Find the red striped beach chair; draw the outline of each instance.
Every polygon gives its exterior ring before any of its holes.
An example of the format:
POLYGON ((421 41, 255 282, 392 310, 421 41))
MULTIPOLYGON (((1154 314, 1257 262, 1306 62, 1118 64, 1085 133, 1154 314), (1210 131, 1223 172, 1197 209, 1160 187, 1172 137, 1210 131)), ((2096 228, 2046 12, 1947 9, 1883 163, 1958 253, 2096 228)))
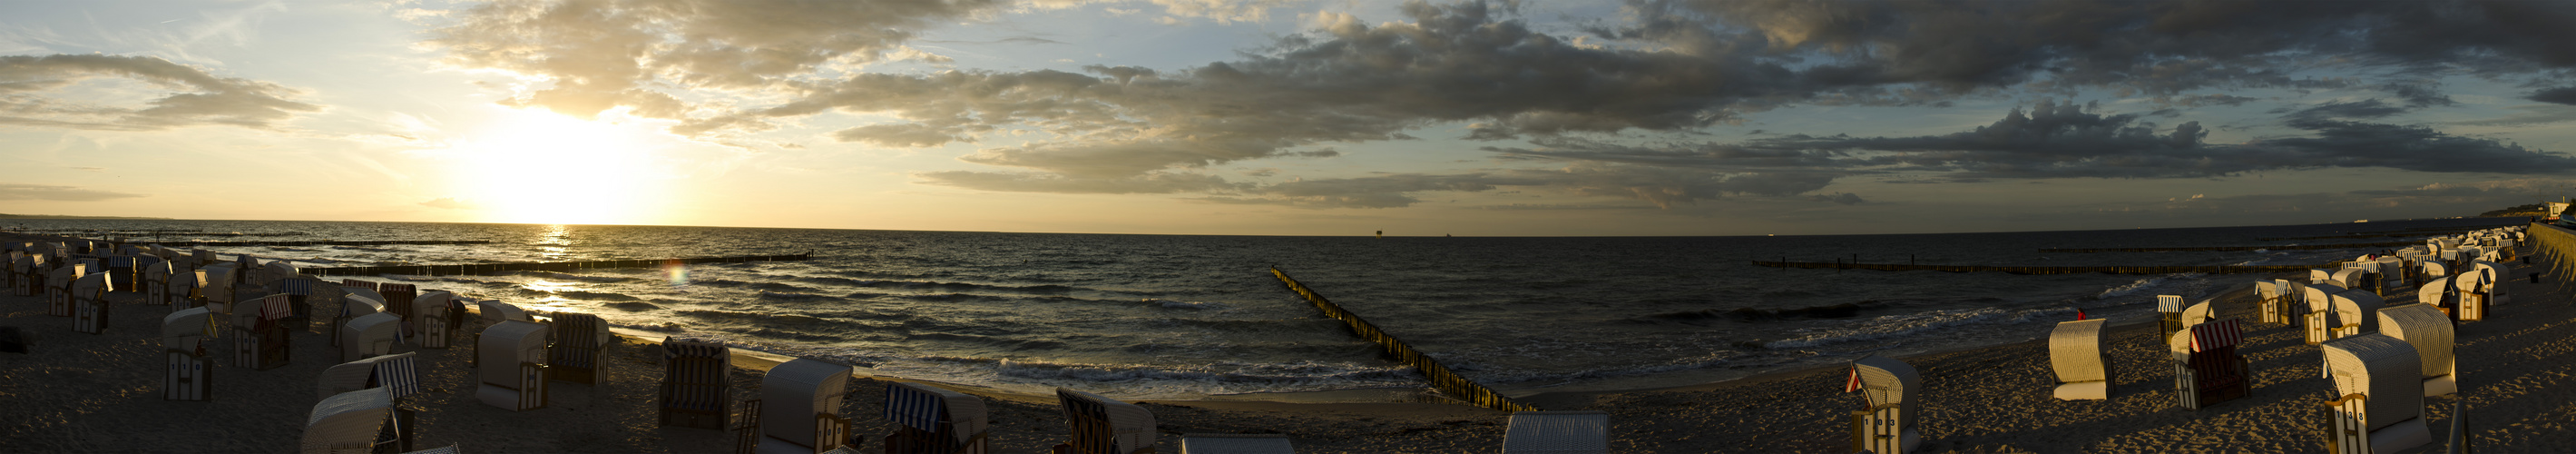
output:
POLYGON ((884 451, 889 454, 983 454, 987 451, 988 413, 984 403, 978 398, 951 390, 916 383, 888 382, 886 390, 885 417, 896 424, 894 430, 885 437, 884 451))
POLYGON ((212 366, 203 343, 216 334, 213 314, 206 307, 181 309, 164 317, 162 333, 165 349, 166 369, 163 386, 164 400, 201 401, 210 399, 212 366))
POLYGON ((730 359, 730 348, 719 342, 675 338, 665 338, 661 344, 665 375, 659 390, 659 425, 724 430, 733 398, 733 388, 729 378, 733 369, 730 359))
POLYGON ((2185 409, 2196 410, 2218 403, 2243 397, 2250 393, 2251 374, 2250 363, 2234 350, 2243 341, 2237 318, 2227 318, 2194 325, 2174 338, 2172 346, 2179 405, 2185 409))
POLYGON ((1062 388, 1055 389, 1071 430, 1067 441, 1054 447, 1053 452, 1060 454, 1129 454, 1153 451, 1156 437, 1156 427, 1153 415, 1142 407, 1086 392, 1062 388))

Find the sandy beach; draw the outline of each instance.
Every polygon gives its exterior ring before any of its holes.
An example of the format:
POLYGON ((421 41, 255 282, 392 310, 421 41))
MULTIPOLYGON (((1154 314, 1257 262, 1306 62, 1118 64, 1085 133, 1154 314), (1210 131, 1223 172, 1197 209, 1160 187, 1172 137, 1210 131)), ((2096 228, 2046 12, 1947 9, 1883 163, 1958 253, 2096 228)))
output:
MULTIPOLYGON (((2253 323, 2253 296, 2237 290, 2220 296, 2221 315, 2247 318, 2245 351, 2257 372, 2252 395, 2195 412, 2177 407, 2164 347, 2149 323, 2113 327, 2111 342, 2117 388, 2111 400, 2071 402, 2053 400, 2046 347, 2039 341, 1902 358, 1923 373, 1923 452, 2322 452, 2323 402, 2334 393, 2318 372, 2319 351, 2286 326, 2253 323)), ((70 318, 46 316, 39 297, 0 296, 0 323, 37 335, 34 354, 0 354, 0 422, 0 452, 280 452, 293 450, 315 402, 315 377, 338 356, 319 325, 294 337, 293 358, 287 366, 262 371, 232 366, 219 357, 211 402, 162 401, 159 320, 170 308, 140 304, 139 293, 116 293, 112 324, 103 336, 73 332, 70 318)), ((688 453, 728 452, 734 439, 722 431, 656 426, 654 392, 661 375, 659 346, 631 336, 610 349, 597 385, 557 382, 549 408, 516 413, 475 402, 466 349, 396 348, 419 355, 424 391, 403 404, 419 410, 414 449, 451 445, 476 453, 583 452, 688 453)), ((1860 395, 1842 393, 1843 369, 1825 368, 1665 390, 1543 394, 1522 399, 1549 410, 1599 410, 1611 413, 1612 452, 1849 452, 1848 414, 1862 406, 1860 395)), ((2544 452, 2576 445, 2576 382, 2576 325, 2568 291, 2555 282, 2531 283, 2519 277, 2539 269, 2525 268, 2501 286, 2513 299, 2487 321, 2461 324, 2458 343, 2463 393, 2427 400, 2427 416, 2437 440, 2448 437, 2453 401, 2464 399, 2469 437, 2480 452, 2544 452)), ((1509 414, 1470 406, 1429 403, 1329 404, 1234 401, 1147 401, 1159 424, 1158 452, 1178 452, 1182 433, 1285 433, 1303 453, 1490 452, 1499 448, 1509 414)), ((993 453, 1042 452, 1068 430, 1053 398, 959 388, 987 399, 992 408, 993 453)), ((882 382, 854 380, 843 410, 873 449, 891 426, 882 416, 882 382)), ((751 398, 772 359, 738 354, 737 398, 751 398)), ((2251 283, 2257 275, 2224 278, 2251 283)))

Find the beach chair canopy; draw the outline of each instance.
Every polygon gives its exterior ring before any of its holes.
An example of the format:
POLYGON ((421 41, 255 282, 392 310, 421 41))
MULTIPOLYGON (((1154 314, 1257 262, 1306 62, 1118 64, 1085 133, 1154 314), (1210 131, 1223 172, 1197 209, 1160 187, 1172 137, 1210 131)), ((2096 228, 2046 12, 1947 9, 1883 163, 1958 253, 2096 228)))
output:
POLYGON ((343 304, 342 308, 343 316, 356 317, 379 313, 385 311, 385 303, 376 296, 372 295, 373 291, 352 287, 340 287, 345 290, 354 290, 358 292, 344 294, 341 299, 343 304))
POLYGON ((2365 279, 2362 275, 2368 271, 2357 268, 2348 268, 2335 272, 2330 278, 2334 283, 2347 288, 2367 288, 2374 283, 2366 282, 2361 282, 2365 279))
POLYGON ((2157 295, 2157 312, 2175 313, 2183 311, 2185 306, 2185 301, 2182 296, 2174 295, 2157 295))
POLYGON ((2374 430, 2405 420, 2420 417, 2423 409, 2420 381, 2420 360, 2412 346, 2404 341, 2378 333, 2373 333, 2333 340, 2323 344, 2322 350, 2338 396, 2358 394, 2366 396, 2367 428, 2374 430))
POLYGON ((1607 453, 1609 419, 1608 413, 1599 411, 1525 411, 1514 413, 1510 418, 1502 450, 1505 454, 1526 453, 1607 453))
POLYGON ((317 391, 324 397, 357 390, 381 386, 387 388, 390 398, 398 399, 418 392, 414 359, 415 353, 405 353, 378 355, 338 364, 326 369, 317 382, 317 391), (375 382, 378 386, 369 386, 369 382, 375 382))
POLYGON ((2181 333, 2186 334, 2188 351, 2195 353, 2205 352, 2238 345, 2242 343, 2242 331, 2237 318, 2226 318, 2192 325, 2181 333))
POLYGON ((2204 300, 2186 307, 2182 312, 2182 322, 2185 327, 2203 323, 2213 318, 2214 306, 2214 300, 2204 300))
POLYGON ((2070 383, 2108 380, 2105 358, 2105 342, 2102 333, 2108 319, 2059 322, 2050 334, 2050 350, 2052 367, 2059 382, 2070 383))
POLYGON ((2456 369, 2454 352, 2455 332, 2447 316, 2431 306, 2418 303, 2387 308, 2379 312, 2381 327, 2379 332, 2406 342, 2415 349, 2421 364, 2422 377, 2428 378, 2452 375, 2456 369))
POLYGON ((2333 271, 2322 269, 2309 269, 2309 284, 2313 285, 2333 283, 2332 275, 2333 271))
POLYGON ((2258 293, 2258 297, 2264 300, 2271 300, 2279 297, 2283 294, 2281 288, 2277 283, 2270 281, 2256 281, 2255 286, 2258 293))
POLYGON ((2465 269, 2459 274, 2454 276, 2451 282, 2454 289, 2463 292, 2475 292, 2486 287, 2487 282, 2490 278, 2486 273, 2477 272, 2473 269, 2465 269))
POLYGON ((2331 311, 2333 299, 2331 295, 2345 291, 2343 287, 2330 285, 2308 285, 2302 292, 2304 301, 2308 304, 2311 312, 2331 311))
POLYGON ((1135 405, 1087 392, 1058 387, 1056 391, 1069 423, 1079 424, 1081 420, 1104 420, 1110 426, 1111 450, 1118 453, 1127 453, 1155 445, 1156 423, 1151 412, 1135 405))
POLYGON ((297 268, 284 261, 277 261, 266 264, 261 267, 263 274, 259 277, 263 283, 273 282, 294 277, 300 274, 297 268))
POLYGON ((2451 281, 2455 277, 2440 277, 2429 280, 2417 289, 2417 301, 2426 304, 2439 305, 2448 304, 2451 293, 2451 281))
POLYGON ((167 349, 193 349, 199 346, 198 342, 217 335, 210 310, 205 307, 196 307, 173 312, 163 317, 162 336, 167 349))
POLYGON ((346 333, 354 339, 375 339, 379 337, 389 339, 393 337, 394 329, 399 326, 400 318, 390 313, 377 312, 354 318, 343 328, 346 333))
POLYGON ((2422 269, 2426 276, 2447 276, 2450 274, 2447 266, 2438 261, 2427 260, 2420 262, 2422 269))
POLYGON ((99 272, 85 274, 74 279, 70 286, 72 294, 76 297, 93 297, 110 286, 110 273, 99 272))
POLYGON ((2383 299, 2376 295, 2368 292, 2355 290, 2333 294, 2333 309, 2336 313, 2340 324, 2361 323, 2366 320, 2375 324, 2375 312, 2385 305, 2383 299))
POLYGON ((478 374, 482 383, 497 385, 514 389, 519 388, 518 363, 546 364, 546 339, 548 330, 545 325, 520 321, 505 321, 485 329, 479 339, 476 352, 478 356, 478 374))
POLYGON ((2484 291, 2492 291, 2495 284, 2510 274, 2510 266, 2490 261, 2472 261, 2471 269, 2483 276, 2480 289, 2484 291))
MULTIPOLYGON (((1181 442, 1182 454, 1295 454, 1294 446, 1285 434, 1225 434, 1191 433, 1185 434, 1181 442)), ((1510 439, 1507 434, 1505 451, 1510 452, 1510 439)))
POLYGON ((324 399, 312 408, 301 443, 303 452, 368 452, 393 410, 390 394, 384 388, 369 388, 334 395, 324 399))
POLYGON ((513 305, 496 300, 486 300, 475 303, 481 320, 486 322, 495 323, 503 321, 527 321, 531 320, 524 310, 513 305))
POLYGON ((943 423, 952 424, 953 443, 962 444, 970 442, 978 434, 985 432, 988 426, 988 414, 984 402, 979 398, 939 387, 909 382, 888 382, 884 416, 894 423, 926 432, 937 433, 943 423))
POLYGON ((763 379, 760 391, 762 398, 761 409, 762 431, 764 435, 808 446, 815 446, 816 428, 812 422, 817 415, 826 413, 838 416, 851 376, 852 367, 808 358, 800 358, 773 367, 763 379))
POLYGON ((444 319, 451 300, 456 296, 452 292, 441 290, 433 290, 419 295, 415 300, 413 317, 421 319, 444 319))
MULTIPOLYGON (((1910 403, 1911 394, 1920 392, 1920 377, 1914 368, 1905 362, 1870 354, 1851 363, 1862 385, 1862 390, 1872 406, 1910 403)), ((1910 418, 1911 412, 1905 412, 1910 418)))

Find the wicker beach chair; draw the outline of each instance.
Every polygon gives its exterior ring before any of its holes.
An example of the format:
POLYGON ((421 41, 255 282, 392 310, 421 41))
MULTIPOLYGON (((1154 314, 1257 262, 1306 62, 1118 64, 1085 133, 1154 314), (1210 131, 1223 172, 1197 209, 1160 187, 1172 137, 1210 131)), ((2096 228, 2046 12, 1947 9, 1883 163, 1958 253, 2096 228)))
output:
POLYGON ((2214 299, 2206 299, 2185 307, 2182 313, 2182 320, 2186 330, 2190 326, 2205 323, 2215 318, 2216 306, 2214 299))
POLYGON ((162 318, 162 336, 165 349, 165 379, 163 385, 164 400, 201 401, 210 399, 212 362, 204 345, 216 332, 213 315, 208 308, 199 307, 178 310, 162 318))
POLYGON ((2156 295, 2157 303, 2156 310, 2160 318, 2159 323, 2160 332, 2164 336, 2169 336, 2173 333, 2183 328, 2182 313, 2186 304, 2184 298, 2178 295, 2156 295))
POLYGON ((2261 323, 2276 324, 2284 322, 2283 315, 2287 312, 2280 309, 2284 304, 2283 291, 2280 285, 2271 281, 2256 281, 2255 286, 2259 300, 2258 305, 2258 318, 2261 323))
POLYGON ((2049 338, 2051 364, 2058 384, 2053 391, 2053 397, 2062 400, 2105 400, 2112 392, 2110 363, 2107 359, 2107 348, 2103 333, 2108 319, 2092 319, 2057 323, 2049 338))
POLYGON ((598 365, 602 350, 613 343, 614 337, 602 319, 593 314, 565 313, 555 313, 551 322, 555 340, 549 348, 550 379, 585 384, 595 384, 598 365))
POLYGON ((326 369, 316 382, 318 396, 325 397, 366 388, 385 387, 390 390, 392 399, 398 402, 402 399, 420 392, 415 353, 406 353, 379 355, 339 364, 326 369))
POLYGON ((324 328, 331 333, 331 346, 346 346, 348 340, 344 329, 353 319, 384 312, 384 304, 378 295, 372 290, 360 287, 339 287, 346 292, 341 297, 340 310, 324 328))
POLYGON ((287 329, 278 322, 292 311, 284 295, 272 295, 239 302, 231 306, 237 310, 231 314, 232 326, 233 362, 235 366, 262 370, 285 366, 290 359, 291 345, 287 329))
POLYGON ((1142 407, 1086 392, 1056 387, 1056 393, 1065 413, 1071 431, 1067 441, 1054 447, 1056 454, 1129 454, 1153 451, 1156 440, 1156 425, 1153 415, 1142 407))
POLYGON ((405 320, 398 329, 402 330, 404 336, 411 336, 416 335, 414 325, 409 319, 417 314, 413 304, 419 293, 416 286, 412 284, 394 283, 383 283, 378 286, 378 291, 386 304, 385 311, 405 320))
POLYGON ((345 362, 356 361, 364 358, 392 354, 399 341, 401 319, 390 313, 378 312, 354 318, 340 329, 343 342, 341 349, 340 361, 345 362))
POLYGON ((18 296, 33 296, 40 293, 42 280, 37 274, 36 270, 39 265, 40 256, 19 253, 13 254, 10 260, 10 288, 15 289, 18 296))
MULTIPOLYGON (((502 322, 509 321, 517 321, 534 323, 535 321, 526 311, 516 306, 496 300, 484 300, 475 302, 480 321, 484 327, 496 326, 502 322)), ((470 341, 469 345, 480 349, 480 331, 473 335, 474 340, 470 341)), ((471 354, 468 358, 475 358, 468 364, 479 365, 480 354, 471 354)))
POLYGON ((2332 284, 2341 287, 2340 283, 2334 281, 2333 276, 2334 270, 2318 269, 2310 269, 2309 272, 2308 284, 2312 285, 2325 284, 2332 284))
POLYGON ((1870 354, 1851 363, 1853 378, 1867 399, 1868 408, 1852 412, 1853 451, 1881 454, 1897 454, 1909 452, 1919 446, 1922 441, 1918 427, 1917 395, 1923 392, 1920 376, 1912 366, 1900 361, 1870 354))
POLYGON ((407 418, 402 418, 393 404, 390 389, 379 387, 352 391, 331 396, 316 404, 310 415, 300 443, 300 452, 307 454, 337 454, 405 451, 410 436, 407 418))
POLYGON ((199 275, 198 292, 201 299, 210 305, 216 306, 215 313, 230 313, 234 311, 229 305, 238 301, 235 294, 235 275, 239 270, 237 265, 230 263, 220 263, 201 268, 205 272, 199 275))
POLYGON ((1184 435, 1180 443, 1181 454, 1295 454, 1295 448, 1286 434, 1229 434, 1191 433, 1184 435))
MULTIPOLYGON (((2367 269, 2357 267, 2338 270, 2331 276, 2331 281, 2347 289, 2375 293, 2379 292, 2375 280, 2367 269)), ((2363 263, 2355 265, 2364 266, 2376 266, 2376 263, 2363 263)))
POLYGON ((101 258, 104 266, 99 272, 110 274, 108 291, 136 291, 135 283, 140 277, 139 273, 142 262, 132 255, 120 253, 119 255, 112 255, 101 258))
POLYGON ((137 289, 144 293, 143 305, 171 305, 167 290, 167 283, 172 276, 173 264, 165 261, 157 261, 142 266, 140 274, 140 280, 137 284, 137 289))
POLYGON ((888 454, 983 454, 987 452, 988 412, 982 399, 950 390, 918 383, 888 382, 886 390, 884 417, 895 424, 894 430, 885 437, 884 452, 888 454))
POLYGON ((2392 307, 2381 310, 2378 314, 2380 321, 2380 333, 2406 342, 2416 350, 2423 369, 2422 377, 2424 396, 2428 397, 2453 394, 2458 391, 2458 376, 2457 359, 2453 350, 2455 333, 2450 321, 2436 309, 2428 305, 2419 303, 2392 307))
POLYGON ((2395 338, 2375 333, 2341 339, 2324 344, 2322 348, 2337 398, 2326 402, 2327 447, 2329 452, 2341 454, 2394 453, 2431 443, 2431 436, 2423 414, 2420 358, 2411 345, 2395 338))
POLYGON ((2387 289, 2401 288, 2406 282, 2409 268, 2405 259, 2394 256, 2384 256, 2377 260, 2378 266, 2373 269, 2379 274, 2380 288, 2387 289))
POLYGON ((414 302, 414 312, 409 319, 414 341, 420 348, 441 349, 448 348, 453 334, 450 310, 455 297, 453 293, 441 290, 431 290, 420 294, 414 302))
POLYGON ((2179 407, 2196 410, 2218 403, 2243 397, 2249 394, 2252 377, 2249 361, 2235 351, 2242 338, 2237 318, 2227 318, 2193 325, 2169 340, 2174 367, 2179 407))
POLYGON ((2305 339, 2308 344, 2319 344, 2338 337, 2339 332, 2336 328, 2341 321, 2334 310, 2332 294, 2344 291, 2340 286, 2310 284, 2305 286, 2300 290, 2307 308, 2307 312, 2303 320, 2305 339))
POLYGON ((2511 266, 2491 261, 2479 261, 2470 263, 2470 272, 2483 275, 2479 288, 2481 305, 2488 309, 2510 302, 2510 297, 2503 292, 2497 284, 2508 278, 2512 270, 2511 266))
POLYGON ((2416 289, 2416 302, 2432 306, 2450 318, 2456 321, 2458 299, 2452 287, 2451 281, 2454 277, 2447 276, 2430 279, 2416 289))
POLYGON ((659 425, 725 430, 733 399, 733 386, 729 378, 733 370, 730 348, 719 342, 673 338, 667 338, 661 343, 665 375, 659 389, 659 425))
POLYGON ((826 452, 850 445, 850 420, 839 414, 851 376, 851 367, 807 358, 800 358, 773 367, 763 379, 760 391, 758 438, 756 452, 766 454, 802 454, 826 452))
POLYGON ((70 288, 70 295, 74 309, 74 320, 73 329, 78 332, 95 335, 102 334, 107 327, 111 315, 107 297, 114 285, 112 281, 113 273, 97 272, 75 278, 70 288))
POLYGON ((476 375, 481 379, 476 392, 477 398, 484 403, 513 411, 522 411, 544 407, 548 404, 546 350, 547 326, 530 322, 506 321, 484 330, 478 338, 475 354, 478 358, 476 375))
POLYGON ((82 264, 70 264, 49 271, 45 283, 45 292, 49 316, 68 317, 73 315, 73 294, 70 288, 74 280, 85 274, 82 264))
POLYGON ((1513 413, 1509 421, 1502 450, 1504 454, 1607 454, 1609 417, 1605 411, 1523 411, 1513 413))
POLYGON ((2386 304, 2377 294, 2355 290, 2332 294, 2333 308, 2336 313, 2336 338, 2355 336, 2376 331, 2378 326, 2376 312, 2386 304))

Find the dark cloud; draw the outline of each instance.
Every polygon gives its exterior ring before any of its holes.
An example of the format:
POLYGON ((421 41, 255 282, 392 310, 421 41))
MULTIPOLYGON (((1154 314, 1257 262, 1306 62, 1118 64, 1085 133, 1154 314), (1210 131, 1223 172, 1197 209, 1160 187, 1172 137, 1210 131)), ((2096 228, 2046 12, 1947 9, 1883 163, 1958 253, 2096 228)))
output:
POLYGON ((2541 90, 2531 94, 2526 98, 2535 101, 2571 105, 2576 105, 2576 87, 2561 87, 2541 90))
POLYGON ((214 76, 200 69, 153 57, 96 55, 53 55, 45 56, 0 56, 0 123, 80 129, 121 130, 155 130, 204 125, 238 126, 259 129, 275 129, 278 123, 293 118, 296 113, 318 111, 322 107, 289 99, 298 91, 267 82, 214 76), (122 78, 141 82, 173 92, 145 102, 145 106, 102 106, 79 104, 44 96, 45 92, 94 78, 122 78))
POLYGON ((2556 194, 2576 185, 2576 180, 2544 179, 2519 179, 2460 183, 2436 183, 2398 188, 2357 190, 2337 193, 2269 194, 2177 199, 2168 201, 2099 203, 2075 207, 2076 211, 2099 215, 2125 215, 2129 217, 2184 218, 2189 222, 2231 221, 2242 223, 2257 219, 2266 222, 2317 222, 2323 220, 2339 221, 2358 218, 2456 217, 2463 207, 2501 207, 2531 203, 2534 193, 2556 194))
POLYGON ((1810 196, 1811 200, 1834 203, 1844 205, 1852 205, 1866 202, 1856 194, 1848 193, 1837 193, 1829 195, 1818 195, 1810 196))
POLYGON ((2329 102, 2301 109, 2281 108, 2270 111, 2277 114, 2286 113, 2285 119, 2292 121, 2314 121, 2336 119, 2368 119, 2386 117, 2406 112, 2406 109, 2390 105, 2377 99, 2346 102, 2329 102))
POLYGON ((146 195, 99 190, 67 186, 24 184, 0 184, 0 200, 92 201, 98 201, 128 198, 146 197, 146 195))

